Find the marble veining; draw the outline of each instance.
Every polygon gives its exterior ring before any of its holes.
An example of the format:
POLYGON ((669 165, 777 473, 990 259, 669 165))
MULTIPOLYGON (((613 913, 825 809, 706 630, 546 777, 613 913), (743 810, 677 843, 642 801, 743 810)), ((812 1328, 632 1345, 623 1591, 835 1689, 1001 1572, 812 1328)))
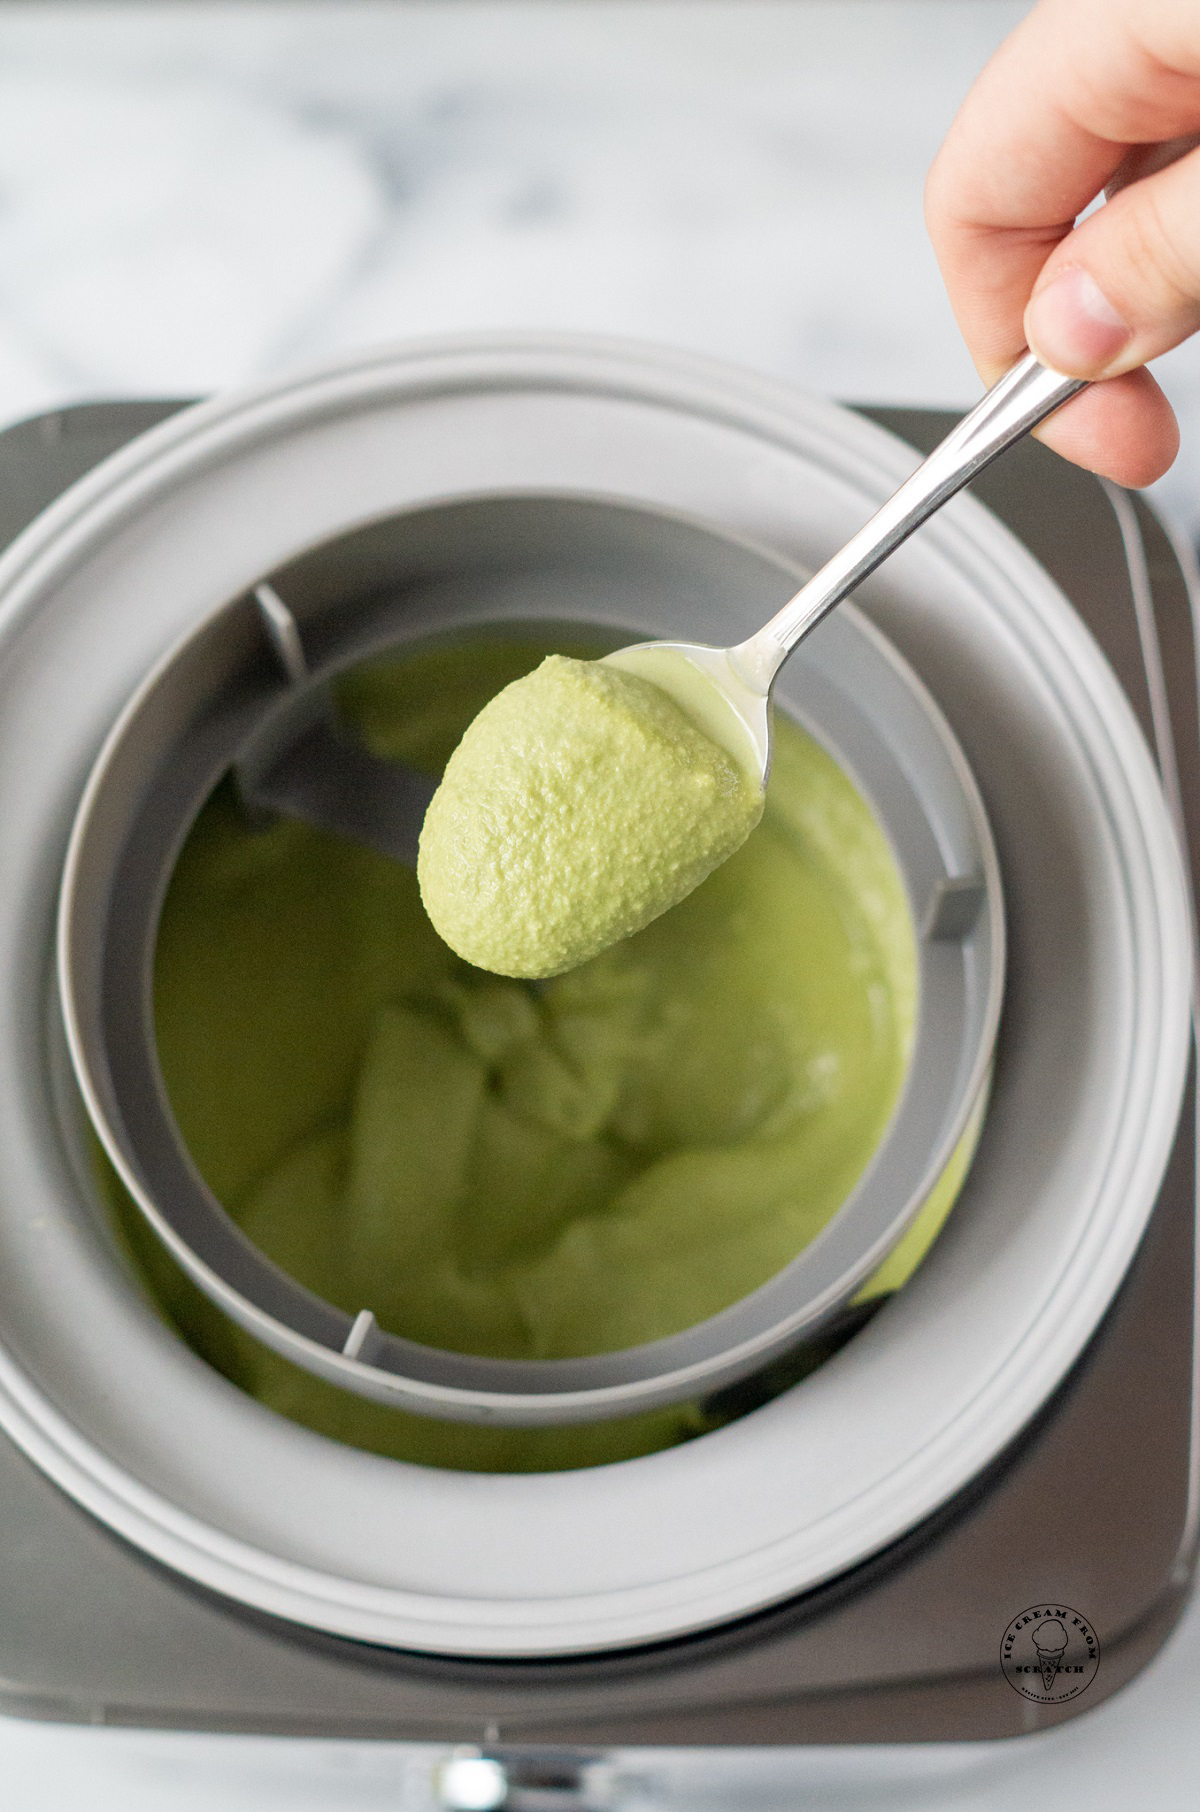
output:
MULTIPOLYGON (((962 404, 978 392, 922 230, 922 175, 971 77, 1026 8, 1009 0, 242 0, 243 4, 74 4, 42 0, 0 8, 0 423, 82 396, 200 393, 381 340, 492 327, 551 327, 631 334, 726 356, 845 399, 962 404)), ((1162 362, 1166 383, 1185 417, 1186 451, 1160 493, 1191 526, 1200 530, 1200 352, 1189 347, 1162 362)))

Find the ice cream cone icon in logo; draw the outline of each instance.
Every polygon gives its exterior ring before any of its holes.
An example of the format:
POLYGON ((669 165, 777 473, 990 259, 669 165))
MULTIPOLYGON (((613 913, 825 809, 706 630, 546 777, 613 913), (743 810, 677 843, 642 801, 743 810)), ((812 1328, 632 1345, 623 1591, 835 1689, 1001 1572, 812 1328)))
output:
POLYGON ((1067 1629, 1059 1618, 1048 1618, 1032 1630, 1032 1637, 1046 1694, 1050 1694, 1054 1680, 1062 1664, 1068 1641, 1067 1629))
POLYGON ((1042 1705, 1053 1706, 1077 1697, 1093 1682, 1099 1666, 1099 1643, 1090 1621, 1064 1604, 1044 1601, 1026 1609, 1010 1623, 1004 1634, 1001 1649, 1001 1669, 1009 1685, 1023 1697, 1042 1705))

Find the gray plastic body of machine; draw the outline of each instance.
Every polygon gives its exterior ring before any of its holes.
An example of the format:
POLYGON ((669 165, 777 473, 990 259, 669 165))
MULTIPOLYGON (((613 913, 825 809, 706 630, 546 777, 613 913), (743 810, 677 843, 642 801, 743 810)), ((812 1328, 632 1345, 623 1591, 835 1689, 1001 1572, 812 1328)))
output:
MULTIPOLYGON (((0 1707, 17 1716, 164 1727, 368 1736, 475 1745, 548 1794, 569 1792, 574 1760, 619 1746, 963 1740, 1022 1734, 1093 1709, 1137 1672, 1167 1636, 1189 1589, 1195 1557, 1197 1510, 1194 1389, 1195 1071, 1156 1209, 1130 1273, 1083 1356, 1025 1433, 939 1513, 863 1565, 792 1601, 682 1639, 608 1653, 539 1660, 469 1659, 401 1652, 323 1634, 237 1606, 147 1558, 91 1518, 0 1436, 0 1707), (1029 1607, 1072 1606, 1102 1634, 1099 1672, 1079 1697, 1048 1705, 1015 1692, 1000 1663, 1005 1629, 1029 1607)), ((1193 876, 1200 861, 1200 762, 1191 574, 1150 508, 1026 444, 973 487, 1056 578, 1104 649, 1153 748, 1188 841, 1193 876)), ((0 542, 6 542, 71 481, 178 404, 123 403, 81 406, 23 424, 0 437, 0 542)), ((932 445, 950 419, 939 411, 873 410, 865 412, 920 448, 932 445)))

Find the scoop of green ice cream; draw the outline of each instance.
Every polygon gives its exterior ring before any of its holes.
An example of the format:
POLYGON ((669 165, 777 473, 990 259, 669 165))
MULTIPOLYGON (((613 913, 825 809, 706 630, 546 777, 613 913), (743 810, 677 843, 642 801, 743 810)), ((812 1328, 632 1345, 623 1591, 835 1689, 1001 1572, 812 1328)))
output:
POLYGON ((478 714, 450 759, 421 833, 418 872, 422 898, 433 925, 450 948, 475 966, 511 977, 547 977, 567 971, 645 926, 685 897, 744 842, 763 814, 764 794, 727 751, 703 733, 666 693, 648 681, 600 663, 551 655, 532 673, 506 687, 478 714))

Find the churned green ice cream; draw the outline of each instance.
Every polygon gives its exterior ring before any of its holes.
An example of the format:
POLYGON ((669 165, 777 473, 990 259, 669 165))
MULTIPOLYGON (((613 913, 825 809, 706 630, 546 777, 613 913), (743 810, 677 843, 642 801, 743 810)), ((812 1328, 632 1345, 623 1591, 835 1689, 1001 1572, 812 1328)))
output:
POLYGON ((564 973, 645 926, 683 898, 744 842, 762 815, 764 795, 726 751, 702 732, 660 687, 612 666, 551 655, 532 673, 508 685, 480 711, 451 757, 421 832, 418 874, 423 902, 436 929, 453 951, 480 968, 511 977, 541 978, 564 973))
MULTIPOLYGON (((672 1334, 720 1310, 772 1277, 827 1225, 866 1167, 893 1112, 909 1059, 915 1017, 916 949, 904 888, 884 836, 855 786, 816 742, 781 719, 764 816, 741 848, 673 909, 582 965, 537 986, 488 974, 456 957, 430 926, 411 870, 299 824, 249 825, 227 784, 202 809, 169 884, 155 954, 155 1027, 163 1075, 178 1123, 199 1169, 238 1225, 292 1276, 351 1313, 370 1306, 383 1327, 441 1348, 521 1359, 603 1352, 672 1334)), ((537 1470, 588 1465, 653 1451, 703 1432, 717 1412, 684 1405, 618 1422, 553 1429, 501 1429, 431 1421, 358 1398, 293 1367, 227 1320, 176 1269, 110 1174, 106 1184, 136 1261, 162 1311, 204 1358, 264 1404, 320 1433, 400 1460, 482 1470, 537 1470)), ((487 700, 534 667, 545 650, 483 641, 362 668, 342 682, 340 707, 377 753, 438 772, 487 700)), ((885 1283, 897 1286, 920 1259, 956 1192, 969 1151, 887 1264, 885 1283)))

